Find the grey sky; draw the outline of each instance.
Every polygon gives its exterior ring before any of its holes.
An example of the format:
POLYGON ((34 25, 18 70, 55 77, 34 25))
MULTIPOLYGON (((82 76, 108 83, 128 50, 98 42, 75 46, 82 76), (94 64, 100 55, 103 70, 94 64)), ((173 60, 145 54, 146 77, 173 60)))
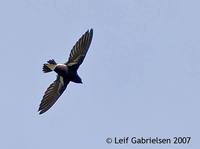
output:
POLYGON ((103 0, 99 1, 89 0, 82 1, 74 0, 17 0, 2 1, 0 3, 0 15, 1 21, 0 25, 1 73, 1 100, 0 149, 28 149, 83 148, 108 149, 125 148, 129 149, 134 148, 168 148, 195 149, 199 147, 199 126, 200 70, 200 18, 199 0, 164 0, 103 0), (88 53, 83 63, 79 69, 79 73, 83 81, 83 85, 71 83, 55 105, 45 115, 38 115, 37 110, 44 92, 50 83, 56 79, 56 73, 44 74, 42 68, 43 63, 52 58, 61 63, 66 62, 71 49, 81 35, 89 28, 94 28, 94 37, 88 53), (105 139, 109 137, 133 137, 156 137, 167 138, 177 136, 190 136, 192 141, 187 145, 141 145, 125 144, 121 145, 111 144, 106 144, 105 139))

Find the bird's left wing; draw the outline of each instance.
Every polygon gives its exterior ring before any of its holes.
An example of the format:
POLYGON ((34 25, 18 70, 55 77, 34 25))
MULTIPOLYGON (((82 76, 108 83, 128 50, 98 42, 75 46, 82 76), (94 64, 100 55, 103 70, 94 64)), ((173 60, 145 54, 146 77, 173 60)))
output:
POLYGON ((39 114, 41 114, 45 112, 50 109, 62 94, 66 88, 69 82, 70 81, 64 81, 63 78, 64 77, 58 76, 57 75, 57 79, 49 86, 45 92, 45 93, 41 102, 38 110, 39 112, 39 114))
POLYGON ((93 34, 93 29, 90 29, 90 32, 89 30, 84 33, 81 37, 76 43, 73 47, 72 49, 68 60, 65 64, 69 66, 73 66, 75 69, 79 69, 78 68, 82 63, 86 55, 92 40, 93 34))

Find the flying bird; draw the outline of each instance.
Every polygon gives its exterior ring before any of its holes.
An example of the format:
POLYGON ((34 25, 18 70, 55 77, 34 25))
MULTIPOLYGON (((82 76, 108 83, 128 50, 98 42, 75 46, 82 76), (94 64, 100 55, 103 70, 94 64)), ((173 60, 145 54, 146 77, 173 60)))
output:
POLYGON ((51 108, 62 94, 65 90, 69 82, 82 83, 82 79, 78 75, 77 71, 79 67, 82 63, 86 55, 91 43, 93 35, 93 29, 91 29, 86 31, 76 43, 73 47, 71 51, 67 62, 63 64, 57 64, 53 58, 43 65, 43 72, 46 73, 51 72, 53 71, 57 73, 57 77, 55 81, 51 84, 50 85, 45 92, 42 100, 39 106, 38 110, 39 114, 42 114, 51 108))

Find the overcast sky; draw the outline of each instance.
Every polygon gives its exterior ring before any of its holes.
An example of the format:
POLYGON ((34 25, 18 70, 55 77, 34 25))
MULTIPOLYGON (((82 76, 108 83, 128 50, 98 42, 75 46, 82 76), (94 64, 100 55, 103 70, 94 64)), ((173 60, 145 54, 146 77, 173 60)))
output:
POLYGON ((200 95, 200 2, 196 0, 189 1, 185 0, 103 0, 99 1, 89 0, 80 1, 76 0, 0 0, 0 39, 1 93, 0 149, 7 149, 68 149, 110 149, 123 148, 130 149, 135 148, 144 149, 167 148, 194 149, 200 147, 199 139, 200 135, 199 131, 200 95), (94 29, 93 40, 87 55, 78 72, 82 79, 83 84, 70 83, 66 90, 55 105, 46 114, 38 115, 37 110, 43 95, 48 86, 57 78, 55 73, 43 74, 41 65, 53 57, 59 64, 67 61, 71 48, 83 33, 90 28, 94 29), (108 144, 104 141, 109 137, 113 138, 134 137, 147 137, 172 138, 177 136, 184 137, 191 136, 191 142, 186 145, 175 145, 171 144, 165 145, 142 144, 138 145, 130 144, 108 144))

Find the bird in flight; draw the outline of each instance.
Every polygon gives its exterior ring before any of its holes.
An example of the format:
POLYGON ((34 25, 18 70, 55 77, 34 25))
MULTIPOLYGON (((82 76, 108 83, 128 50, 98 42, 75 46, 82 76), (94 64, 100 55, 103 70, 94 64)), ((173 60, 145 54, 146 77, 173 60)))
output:
POLYGON ((55 81, 51 84, 50 85, 45 92, 42 100, 39 106, 38 110, 39 114, 42 114, 51 108, 62 94, 65 90, 70 81, 73 82, 78 83, 82 83, 82 81, 77 72, 77 71, 79 67, 82 63, 86 55, 91 43, 93 35, 93 29, 91 29, 86 31, 76 43, 73 47, 71 51, 67 62, 63 64, 57 64, 53 58, 43 65, 43 72, 46 73, 54 71, 57 73, 57 77, 55 81))

